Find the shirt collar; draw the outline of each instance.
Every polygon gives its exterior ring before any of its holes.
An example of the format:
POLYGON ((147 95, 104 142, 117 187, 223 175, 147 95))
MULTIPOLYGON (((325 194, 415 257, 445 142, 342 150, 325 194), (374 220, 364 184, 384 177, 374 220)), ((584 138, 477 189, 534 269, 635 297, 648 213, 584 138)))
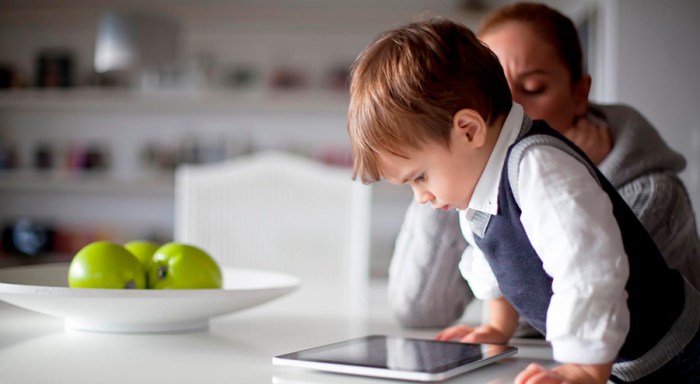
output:
POLYGON ((501 178, 501 174, 504 164, 508 149, 517 138, 521 128, 524 115, 523 108, 518 104, 514 102, 509 113, 504 122, 495 145, 484 170, 475 188, 467 210, 467 218, 473 217, 473 211, 479 211, 494 215, 498 212, 498 195, 501 178))

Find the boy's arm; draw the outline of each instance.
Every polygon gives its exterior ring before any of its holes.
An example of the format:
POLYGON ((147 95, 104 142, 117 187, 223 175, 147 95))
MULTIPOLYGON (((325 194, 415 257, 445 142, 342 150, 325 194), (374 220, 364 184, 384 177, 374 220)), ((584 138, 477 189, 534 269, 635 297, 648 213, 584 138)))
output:
POLYGON ((488 300, 488 323, 474 327, 462 324, 450 327, 440 332, 434 339, 443 341, 456 340, 468 343, 487 343, 504 344, 508 342, 514 333, 518 323, 519 315, 509 302, 502 297, 494 299, 488 300))
POLYGON ((515 384, 536 384, 541 383, 545 384, 560 383, 589 384, 603 384, 607 383, 611 373, 612 363, 599 364, 593 365, 565 364, 552 369, 548 370, 536 363, 532 363, 516 377, 515 384))
POLYGON ((559 149, 546 146, 533 146, 524 153, 520 162, 518 184, 522 214, 520 219, 533 247, 542 261, 544 269, 552 279, 552 292, 546 321, 547 339, 552 343, 554 359, 560 362, 580 364, 606 364, 615 358, 625 340, 629 327, 629 311, 627 307, 625 286, 629 275, 629 267, 619 226, 613 214, 611 200, 582 163, 559 149))
POLYGON ((468 303, 472 300, 473 296, 466 282, 459 272, 458 265, 462 254, 467 246, 460 229, 458 213, 454 211, 446 212, 436 210, 428 205, 420 205, 413 200, 406 213, 396 244, 389 271, 388 301, 395 315, 403 326, 412 327, 445 327, 461 317, 468 303))
MULTIPOLYGON (((475 297, 488 303, 488 317, 494 322, 474 327, 467 325, 455 325, 440 332, 434 339, 441 340, 460 340, 464 342, 485 343, 506 343, 512 336, 517 326, 519 316, 513 307, 502 296, 498 282, 491 268, 482 251, 478 247, 468 246, 465 251, 459 263, 459 270, 468 283, 475 297)), ((473 232, 464 230, 464 235, 468 244, 474 244, 473 232)))
POLYGON ((512 337, 517 327, 519 318, 519 314, 514 308, 505 298, 501 297, 501 298, 490 300, 488 303, 489 318, 487 324, 492 327, 504 336, 506 343, 512 337))

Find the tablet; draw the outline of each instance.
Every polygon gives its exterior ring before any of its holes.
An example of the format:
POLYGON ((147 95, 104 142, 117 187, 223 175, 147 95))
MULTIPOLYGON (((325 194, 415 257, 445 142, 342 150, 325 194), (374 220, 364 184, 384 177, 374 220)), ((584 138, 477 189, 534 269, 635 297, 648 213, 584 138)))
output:
POLYGON ((372 335, 276 356, 272 359, 273 365, 293 366, 339 373, 417 381, 441 381, 457 375, 492 363, 517 353, 517 348, 505 345, 483 344, 471 344, 380 335, 372 335))

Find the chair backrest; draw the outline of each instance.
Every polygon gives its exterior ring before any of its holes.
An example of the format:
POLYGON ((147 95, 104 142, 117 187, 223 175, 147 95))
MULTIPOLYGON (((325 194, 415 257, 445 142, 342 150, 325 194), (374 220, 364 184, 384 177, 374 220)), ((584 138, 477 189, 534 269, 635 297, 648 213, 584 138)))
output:
POLYGON ((176 171, 175 216, 175 240, 199 246, 208 251, 224 266, 273 270, 293 274, 306 281, 344 282, 356 287, 366 287, 369 271, 371 188, 359 182, 352 182, 349 169, 328 166, 309 158, 282 152, 266 151, 220 163, 182 166, 176 171))

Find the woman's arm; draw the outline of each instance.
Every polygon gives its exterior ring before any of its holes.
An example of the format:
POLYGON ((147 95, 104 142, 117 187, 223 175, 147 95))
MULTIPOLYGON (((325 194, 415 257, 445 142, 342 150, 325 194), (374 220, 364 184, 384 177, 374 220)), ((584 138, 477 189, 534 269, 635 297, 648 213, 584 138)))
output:
POLYGON ((697 226, 688 194, 683 184, 677 176, 669 172, 659 172, 638 177, 634 179, 617 189, 621 196, 628 204, 643 225, 651 235, 669 267, 679 270, 696 289, 700 289, 700 241, 698 237, 697 226))
POLYGON ((458 267, 461 256, 468 245, 461 234, 458 214, 454 211, 449 212, 437 211, 428 206, 422 206, 413 201, 408 209, 397 240, 389 271, 389 304, 402 325, 409 327, 444 327, 459 319, 473 296, 466 282, 461 275, 458 267))

